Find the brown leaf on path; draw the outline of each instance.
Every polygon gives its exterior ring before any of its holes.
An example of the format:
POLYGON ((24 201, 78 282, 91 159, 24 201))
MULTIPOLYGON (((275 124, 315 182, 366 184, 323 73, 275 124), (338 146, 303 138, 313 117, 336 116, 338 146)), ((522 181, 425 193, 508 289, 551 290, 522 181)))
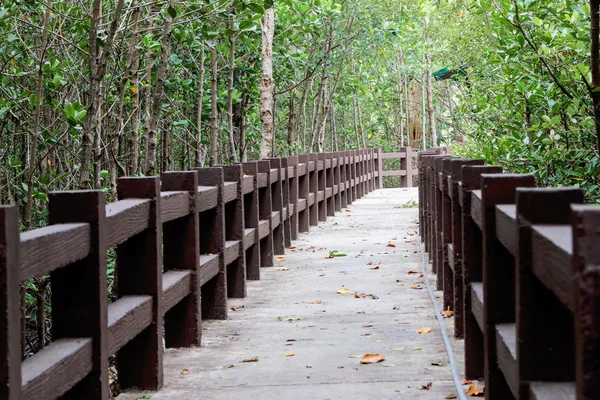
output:
POLYGON ((245 358, 242 362, 244 363, 257 362, 259 361, 259 357, 257 356, 252 358, 246 359, 245 358))
POLYGON ((379 270, 380 268, 380 266, 376 265, 378 266, 371 267, 370 270, 379 270))
POLYGON ((312 300, 314 301, 307 302, 307 304, 322 304, 322 300, 312 300))
POLYGON ((445 365, 441 362, 434 362, 430 364, 433 366, 441 366, 445 365))
POLYGON ((189 373, 189 370, 187 369, 183 369, 181 372, 181 374, 185 374, 184 375, 189 373))
POLYGON ((415 270, 409 270, 405 273, 408 275, 417 274, 419 274, 419 271, 415 270))
POLYGON ((462 385, 471 385, 472 383, 473 382, 465 378, 463 378, 461 382, 462 385))
POLYGON ((419 275, 419 278, 423 278, 424 276, 423 272, 422 274, 421 272, 419 275))
POLYGON ((361 327, 365 328, 369 328, 374 326, 371 324, 366 324, 361 327))
POLYGON ((458 397, 454 394, 449 394, 451 395, 448 395, 444 398, 447 399, 455 399, 458 397))
POLYGON ((284 261, 285 259, 285 257, 283 256, 279 256, 275 259, 278 261, 284 261))
POLYGON ((290 269, 287 267, 282 267, 278 269, 281 271, 286 271, 290 269))
POLYGON ((387 244, 387 247, 396 247, 396 245, 394 243, 390 242, 387 244))
POLYGON ((370 354, 365 354, 362 358, 360 362, 362 364, 373 364, 378 363, 384 360, 385 358, 385 354, 381 353, 382 354, 376 354, 368 353, 370 354))
POLYGON ((421 385, 420 391, 421 390, 430 390, 431 386, 432 386, 432 382, 429 382, 425 385, 421 385))
POLYGON ((450 310, 450 306, 447 307, 449 308, 445 311, 444 311, 441 313, 444 318, 449 318, 453 316, 454 316, 454 312, 450 310))
POLYGON ((413 289, 423 289, 423 287, 419 285, 411 285, 410 288, 413 289))
POLYGON ((418 334, 426 334, 430 332, 431 332, 432 328, 430 327, 425 327, 423 328, 417 329, 416 332, 418 334))
POLYGON ((468 396, 477 397, 483 396, 484 392, 485 392, 485 388, 480 388, 475 384, 469 387, 466 392, 468 396))
POLYGON ((336 291, 338 292, 336 293, 341 294, 350 294, 354 295, 356 293, 346 288, 342 288, 336 291))
POLYGON ((287 249, 294 250, 298 247, 296 246, 291 246, 287 249))
POLYGON ((289 357, 295 356, 295 353, 288 353, 284 356, 289 357))

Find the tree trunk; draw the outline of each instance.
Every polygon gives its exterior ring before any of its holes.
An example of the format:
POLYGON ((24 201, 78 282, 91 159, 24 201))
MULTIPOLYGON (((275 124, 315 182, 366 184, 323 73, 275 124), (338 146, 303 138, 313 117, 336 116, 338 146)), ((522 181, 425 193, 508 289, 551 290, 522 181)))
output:
POLYGON ((292 89, 289 94, 288 109, 288 154, 291 155, 295 153, 296 129, 297 126, 295 108, 295 89, 292 89))
MULTIPOLYGON (((131 105, 131 109, 133 114, 131 122, 131 126, 130 149, 128 166, 129 174, 134 175, 138 174, 139 166, 139 154, 138 137, 140 121, 140 95, 139 78, 140 56, 136 49, 135 57, 134 55, 131 70, 131 84, 132 88, 131 105)), ((136 22, 134 29, 136 33, 135 40, 132 40, 132 45, 135 49, 139 42, 137 35, 137 21, 139 17, 139 8, 134 11, 138 16, 132 16, 136 22)))
POLYGON ((600 151, 600 79, 600 41, 599 37, 600 31, 600 0, 590 0, 591 26, 591 63, 592 85, 591 93, 593 104, 593 109, 595 121, 595 126, 597 141, 598 151, 600 151))
POLYGON ((40 129, 40 123, 42 111, 42 104, 44 76, 44 70, 45 58, 48 46, 48 30, 52 1, 47 0, 44 22, 42 44, 41 50, 38 56, 38 70, 36 90, 35 106, 33 128, 30 134, 29 149, 29 157, 27 179, 27 200, 24 211, 24 221, 25 229, 28 230, 31 228, 31 218, 33 202, 33 177, 36 169, 37 147, 37 139, 40 129))
POLYGON ((218 107, 217 108, 218 94, 217 76, 218 72, 216 45, 211 48, 211 111, 210 134, 210 166, 213 167, 217 165, 218 151, 218 134, 217 129, 218 107))
POLYGON ((427 68, 426 72, 427 76, 426 82, 427 90, 427 99, 429 119, 430 129, 430 134, 432 142, 432 147, 437 147, 438 143, 434 110, 433 102, 432 83, 430 68, 430 59, 429 55, 426 55, 426 62, 427 68))
POLYGON ((274 131, 273 110, 274 81, 273 80, 273 55, 272 50, 274 34, 274 8, 272 7, 265 11, 262 29, 262 73, 260 103, 261 137, 260 152, 260 159, 267 158, 271 155, 274 131))
POLYGON ((398 68, 398 85, 399 107, 398 130, 399 138, 400 136, 401 147, 404 147, 404 139, 403 132, 404 134, 403 115, 404 110, 403 93, 403 89, 402 72, 400 68, 401 66, 401 60, 399 56, 397 56, 398 68))
POLYGON ((206 154, 206 147, 202 142, 202 120, 204 84, 205 64, 205 46, 203 42, 201 46, 200 63, 200 73, 198 83, 196 114, 196 129, 195 152, 195 167, 203 167, 206 154))
POLYGON ((230 158, 233 163, 237 163, 237 153, 234 136, 233 113, 233 92, 234 80, 235 58, 235 43, 236 37, 234 19, 235 9, 232 9, 231 15, 229 21, 229 27, 231 31, 229 38, 230 43, 229 50, 229 65, 228 86, 227 90, 228 96, 228 131, 230 151, 230 158))
POLYGON ((123 6, 124 0, 118 0, 115 9, 113 19, 110 26, 109 31, 101 51, 97 41, 97 34, 101 16, 101 0, 94 0, 92 7, 89 36, 89 64, 90 84, 88 96, 88 105, 86 119, 84 126, 82 141, 82 148, 80 162, 80 180, 79 185, 80 189, 85 189, 89 188, 90 163, 92 155, 92 147, 95 135, 97 134, 99 122, 99 111, 101 103, 101 83, 106 71, 107 58, 111 51, 118 24, 123 6))
MULTIPOLYGON (((146 53, 145 80, 146 88, 145 93, 144 116, 144 123, 141 147, 144 151, 143 156, 140 154, 139 168, 145 171, 147 166, 149 149, 149 140, 148 140, 150 128, 152 95, 152 89, 151 85, 152 79, 152 51, 149 47, 146 53)), ((148 12, 150 21, 147 29, 152 32, 154 25, 154 21, 151 17, 151 11, 148 12)))
MULTIPOLYGON (((172 18, 168 11, 165 15, 165 19, 163 27, 163 36, 162 40, 161 53, 157 75, 157 81, 152 100, 152 113, 150 117, 148 136, 148 150, 146 168, 146 176, 152 176, 156 174, 157 152, 157 144, 158 128, 162 105, 162 99, 164 91, 164 85, 166 78, 167 66, 168 58, 170 54, 170 39, 172 27, 172 18)), ((166 131, 162 135, 166 135, 166 131)), ((166 138, 163 142, 165 144, 166 138)))

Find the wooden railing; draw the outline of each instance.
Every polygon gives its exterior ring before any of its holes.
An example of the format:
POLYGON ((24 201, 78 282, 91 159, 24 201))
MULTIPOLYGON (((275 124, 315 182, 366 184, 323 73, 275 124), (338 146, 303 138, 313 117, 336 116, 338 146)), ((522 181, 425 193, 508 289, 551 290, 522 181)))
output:
POLYGON ((382 153, 381 160, 390 159, 400 159, 400 169, 396 170, 382 170, 382 177, 389 177, 400 176, 400 187, 413 187, 413 179, 418 173, 418 169, 413 168, 413 162, 417 157, 417 152, 412 151, 411 147, 402 147, 399 152, 386 153, 382 153))
POLYGON ((461 159, 424 152, 419 154, 419 178, 421 234, 437 277, 437 288, 443 291, 443 304, 455 311, 455 337, 465 339, 465 369, 467 379, 485 378, 486 399, 568 399, 591 400, 600 397, 600 206, 583 205, 584 195, 580 188, 534 188, 535 183, 533 175, 503 174, 500 167, 483 165, 482 160, 461 159))
POLYGON ((245 297, 247 280, 259 280, 261 267, 274 265, 273 254, 282 254, 299 235, 381 185, 381 150, 365 150, 305 155, 182 172, 165 172, 160 177, 122 178, 118 181, 118 202, 106 205, 103 191, 74 191, 49 193, 49 226, 20 233, 16 206, 0 206, 0 400, 69 398, 105 400, 109 398, 108 371, 109 356, 116 354, 120 388, 159 389, 163 384, 163 328, 166 347, 187 347, 201 345, 202 319, 226 319, 228 297, 245 297), (48 273, 51 277, 52 343, 26 360, 21 361, 20 282, 48 273), (118 298, 109 304, 107 296, 107 249, 116 247, 117 261, 114 292, 118 298))

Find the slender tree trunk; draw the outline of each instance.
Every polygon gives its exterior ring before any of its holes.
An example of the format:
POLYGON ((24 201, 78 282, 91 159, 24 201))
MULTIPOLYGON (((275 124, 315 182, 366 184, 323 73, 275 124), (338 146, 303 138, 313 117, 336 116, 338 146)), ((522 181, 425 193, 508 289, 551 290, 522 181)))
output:
POLYGON ((200 64, 200 73, 198 83, 196 114, 196 129, 195 152, 195 167, 203 167, 206 154, 206 147, 202 142, 202 121, 203 101, 204 87, 205 61, 205 46, 203 42, 201 45, 200 64))
MULTIPOLYGON (((163 27, 163 35, 161 49, 161 53, 157 75, 157 81, 152 100, 152 113, 150 117, 148 136, 148 150, 146 170, 146 176, 152 176, 156 174, 157 162, 157 141, 159 121, 161 113, 162 104, 164 89, 164 85, 166 77, 168 58, 170 54, 170 39, 172 27, 172 18, 168 11, 165 15, 165 19, 163 27)), ((163 130, 163 135, 166 135, 166 130, 163 130)), ((166 138, 164 138, 162 143, 166 143, 166 138)))
POLYGON ((400 68, 401 66, 401 60, 399 56, 397 56, 398 68, 398 85, 399 107, 398 130, 399 138, 400 136, 401 147, 404 147, 404 140, 403 131, 404 133, 403 118, 404 107, 403 100, 403 89, 402 72, 400 68))
MULTIPOLYGON (((152 92, 152 88, 151 84, 152 80, 152 66, 153 62, 152 57, 152 51, 149 47, 146 53, 145 80, 146 88, 145 92, 144 115, 144 123, 141 147, 144 151, 143 158, 140 154, 139 168, 146 171, 149 153, 149 137, 151 114, 152 92)), ((152 32, 154 25, 154 21, 151 17, 151 10, 148 11, 150 21, 148 30, 152 32)))
POLYGON ((404 76, 404 90, 405 102, 406 122, 406 141, 410 141, 412 125, 411 122, 411 116, 412 106, 410 102, 409 82, 409 78, 407 73, 405 71, 404 76))
POLYGON ((37 149, 37 139, 40 129, 40 122, 42 114, 42 106, 44 75, 44 70, 45 58, 48 46, 48 32, 52 1, 48 0, 46 6, 46 10, 44 20, 42 43, 41 49, 38 55, 38 68, 33 128, 30 134, 29 149, 29 157, 27 179, 27 200, 24 211, 24 221, 25 229, 28 230, 31 228, 31 221, 33 201, 33 179, 36 167, 37 149))
POLYGON ((212 167, 217 165, 218 151, 218 138, 217 125, 218 113, 217 102, 218 92, 217 77, 218 71, 216 47, 214 45, 211 49, 211 110, 210 133, 210 166, 212 167))
POLYGON ((97 42, 97 34, 101 16, 101 6, 102 0, 93 0, 89 36, 89 55, 90 85, 88 97, 89 101, 82 139, 82 148, 80 162, 80 180, 79 185, 80 189, 87 189, 89 186, 90 164, 92 156, 92 149, 94 138, 98 131, 101 103, 102 98, 100 94, 102 90, 101 83, 106 71, 107 58, 111 51, 123 7, 124 0, 118 0, 115 8, 113 20, 111 22, 107 37, 100 53, 100 47, 97 42))
POLYGON ((296 128, 297 126, 295 110, 295 89, 292 89, 289 94, 288 109, 288 154, 291 155, 295 153, 294 148, 295 148, 296 134, 296 128))
POLYGON ((228 87, 227 91, 228 95, 228 131, 230 150, 230 155, 232 163, 237 163, 237 153, 234 136, 233 113, 233 92, 234 80, 235 58, 235 43, 236 37, 234 19, 235 9, 232 9, 231 15, 229 21, 229 27, 231 31, 229 38, 230 43, 229 50, 229 64, 228 87))
MULTIPOLYGON (((136 52, 133 58, 131 69, 131 85, 132 89, 131 102, 132 117, 131 124, 130 150, 128 167, 129 171, 129 174, 136 175, 139 171, 138 137, 140 121, 140 95, 139 78, 140 56, 136 49, 136 52)), ((134 30, 136 33, 135 40, 132 40, 132 45, 135 49, 139 42, 137 35, 137 22, 140 10, 139 8, 134 11, 138 16, 133 17, 136 22, 134 30)))
POLYGON ((273 54, 272 50, 274 34, 274 8, 272 7, 265 11, 262 27, 262 72, 260 106, 261 134, 260 155, 261 159, 269 157, 272 152, 272 147, 274 131, 274 119, 273 106, 274 87, 273 74, 273 54))
POLYGON ((600 70, 600 41, 599 37, 600 31, 600 0, 590 0, 591 26, 591 63, 592 85, 591 93, 593 104, 593 109, 595 121, 595 126, 598 150, 600 152, 600 70))
POLYGON ((427 86, 427 98, 429 119, 430 129, 432 142, 432 146, 435 147, 438 145, 438 141, 437 137, 435 117, 434 110, 433 102, 432 83, 431 74, 429 66, 430 66, 430 59, 428 55, 426 55, 427 74, 427 78, 426 82, 427 86))
POLYGON ((425 89, 426 76, 427 72, 425 72, 422 79, 421 88, 421 100, 422 122, 422 135, 423 150, 427 149, 426 148, 426 114, 427 116, 426 109, 426 87, 425 89))

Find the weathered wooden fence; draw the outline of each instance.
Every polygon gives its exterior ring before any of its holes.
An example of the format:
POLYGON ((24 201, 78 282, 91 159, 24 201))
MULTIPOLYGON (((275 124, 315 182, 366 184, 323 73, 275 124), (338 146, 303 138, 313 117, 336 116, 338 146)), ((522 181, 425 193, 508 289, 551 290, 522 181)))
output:
POLYGON ((402 147, 399 152, 386 153, 382 153, 382 160, 389 159, 398 159, 400 163, 400 169, 394 170, 385 170, 385 166, 382 170, 382 177, 391 177, 400 176, 400 187, 413 187, 413 179, 418 173, 418 169, 413 167, 413 161, 417 158, 418 152, 413 151, 411 147, 402 147))
POLYGON ((163 335, 167 347, 185 347, 201 345, 201 319, 226 319, 228 310, 227 297, 245 297, 247 280, 259 280, 261 268, 273 265, 273 254, 282 254, 300 232, 305 232, 371 191, 382 186, 382 153, 380 148, 280 158, 184 172, 165 172, 160 177, 122 178, 118 181, 118 201, 107 205, 102 191, 77 191, 55 192, 49 195, 49 226, 20 233, 16 206, 0 206, 0 400, 69 398, 104 400, 108 398, 108 356, 116 355, 120 388, 159 389, 163 383, 163 335), (51 273, 52 343, 26 360, 21 361, 20 282, 47 273, 51 273), (117 261, 114 292, 119 298, 109 305, 107 295, 107 251, 116 247, 117 261))
POLYGON ((443 290, 444 307, 449 307, 455 311, 455 337, 465 339, 466 378, 471 379, 485 378, 487 399, 568 399, 591 400, 600 398, 600 206, 583 205, 584 195, 580 188, 534 188, 534 177, 530 175, 503 174, 500 167, 483 165, 482 160, 464 159, 424 152, 419 154, 420 227, 427 251, 437 277, 438 290, 443 290))

